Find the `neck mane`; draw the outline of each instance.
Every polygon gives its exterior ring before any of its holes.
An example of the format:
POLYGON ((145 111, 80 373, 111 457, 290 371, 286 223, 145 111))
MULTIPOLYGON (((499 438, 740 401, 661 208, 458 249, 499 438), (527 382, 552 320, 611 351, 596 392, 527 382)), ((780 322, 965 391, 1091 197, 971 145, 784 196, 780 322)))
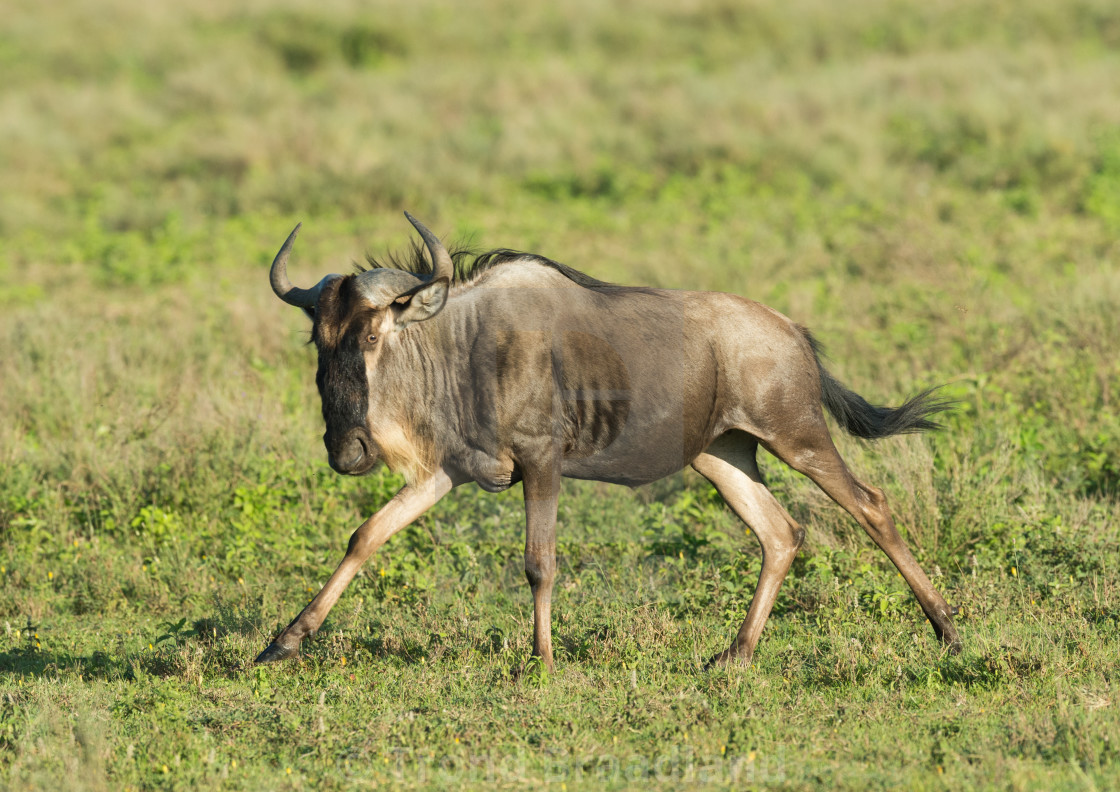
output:
MULTIPOLYGON (((454 265, 453 286, 471 286, 486 273, 492 270, 514 262, 533 263, 550 268, 581 287, 601 293, 630 292, 651 292, 655 290, 644 287, 622 286, 599 280, 569 266, 541 255, 501 248, 479 253, 465 246, 454 246, 448 250, 454 265)), ((374 268, 396 269, 411 273, 423 278, 432 275, 432 265, 425 255, 424 248, 414 240, 406 250, 388 253, 380 259, 367 255, 367 266, 357 265, 359 273, 374 268)))

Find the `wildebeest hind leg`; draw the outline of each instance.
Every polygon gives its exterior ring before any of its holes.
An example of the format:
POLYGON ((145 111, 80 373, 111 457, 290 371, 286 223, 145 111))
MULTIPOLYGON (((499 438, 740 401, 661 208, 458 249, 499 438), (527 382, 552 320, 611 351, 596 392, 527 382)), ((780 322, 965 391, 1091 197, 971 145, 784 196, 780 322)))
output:
POLYGON ((892 561, 911 589, 940 640, 955 654, 961 650, 960 640, 951 618, 953 612, 913 556, 897 530, 884 493, 878 488, 862 483, 852 475, 837 451, 822 417, 819 426, 794 442, 777 441, 769 449, 784 462, 811 479, 831 498, 854 517, 872 539, 892 561))
POLYGON ((453 486, 453 482, 444 471, 440 470, 431 478, 415 485, 406 485, 383 507, 356 530, 351 538, 344 558, 321 591, 288 626, 256 659, 256 663, 276 662, 297 655, 302 640, 318 631, 330 610, 366 559, 392 535, 412 522, 444 496, 453 486))
POLYGON ((749 662, 783 581, 804 538, 804 531, 775 499, 765 485, 755 459, 757 440, 736 430, 722 436, 710 445, 692 464, 694 469, 709 480, 732 509, 751 529, 763 548, 763 561, 756 590, 745 619, 729 648, 708 661, 708 666, 722 665, 732 661, 749 662))

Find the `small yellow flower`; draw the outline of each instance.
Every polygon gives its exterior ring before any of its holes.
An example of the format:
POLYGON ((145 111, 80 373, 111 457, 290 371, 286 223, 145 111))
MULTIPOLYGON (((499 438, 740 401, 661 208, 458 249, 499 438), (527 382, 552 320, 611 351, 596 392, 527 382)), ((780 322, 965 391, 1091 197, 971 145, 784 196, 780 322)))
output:
POLYGON ((340 662, 342 666, 345 666, 346 662, 346 660, 345 656, 343 656, 340 662))
POLYGON ((1012 576, 1016 576, 1017 578, 1017 568, 1014 566, 1011 567, 1011 572, 1012 576))
POLYGON ((169 768, 165 763, 162 767, 162 772, 165 774, 169 773, 169 768))
POLYGON ((231 759, 231 768, 236 768, 237 766, 237 760, 235 759, 231 759))
POLYGON ((54 572, 50 571, 48 573, 48 578, 49 580, 53 580, 53 573, 54 572))
POLYGON ((293 774, 292 773, 292 771, 291 767, 287 767, 286 769, 286 773, 289 775, 293 774))
POLYGON ((383 568, 382 567, 379 571, 380 576, 383 577, 386 575, 386 570, 383 568))
POLYGON ((76 538, 73 542, 73 545, 75 548, 79 546, 79 543, 77 539, 76 538))

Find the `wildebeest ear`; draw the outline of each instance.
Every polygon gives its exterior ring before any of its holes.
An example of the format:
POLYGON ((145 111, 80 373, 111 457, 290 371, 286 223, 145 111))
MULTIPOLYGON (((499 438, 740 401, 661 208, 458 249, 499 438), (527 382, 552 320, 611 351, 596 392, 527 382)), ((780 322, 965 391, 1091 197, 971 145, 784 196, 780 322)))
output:
POLYGON ((446 303, 449 290, 449 281, 445 278, 440 278, 433 281, 423 283, 399 295, 392 304, 396 327, 400 329, 410 324, 432 318, 442 310, 446 303))

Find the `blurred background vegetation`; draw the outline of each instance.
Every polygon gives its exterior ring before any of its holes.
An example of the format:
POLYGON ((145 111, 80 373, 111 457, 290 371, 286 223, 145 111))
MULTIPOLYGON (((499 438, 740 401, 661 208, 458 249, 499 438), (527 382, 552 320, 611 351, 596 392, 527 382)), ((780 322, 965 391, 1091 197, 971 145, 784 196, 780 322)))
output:
POLYGON ((573 2, 561 4, 419 0, 149 4, 126 0, 7 1, 0 30, 0 614, 0 768, 17 784, 45 786, 68 766, 95 788, 224 784, 257 789, 263 777, 323 787, 376 780, 349 767, 407 747, 409 767, 467 744, 515 752, 498 706, 529 719, 532 751, 603 752, 623 721, 634 753, 690 737, 713 755, 794 745, 782 777, 790 786, 1105 786, 1116 770, 1118 603, 1120 444, 1120 6, 1110 0, 860 0, 573 2), (305 222, 292 274, 306 282, 407 241, 406 208, 445 237, 531 250, 616 282, 730 290, 781 309, 825 341, 835 374, 878 403, 942 382, 961 403, 942 434, 870 444, 840 441, 860 477, 887 489, 904 532, 951 602, 964 604, 962 659, 943 658, 899 579, 842 514, 806 483, 770 463, 774 490, 811 534, 747 677, 700 677, 694 662, 723 646, 753 591, 758 551, 706 486, 689 474, 637 492, 572 484, 561 512, 560 677, 530 691, 503 670, 528 653, 518 497, 456 493, 388 547, 346 597, 304 665, 262 675, 244 665, 334 567, 351 529, 400 483, 387 473, 352 482, 326 469, 306 321, 270 294, 266 265, 295 221, 305 222), (532 714, 632 678, 639 694, 578 715, 578 728, 532 714), (306 691, 363 689, 332 712, 339 732, 324 731, 318 692, 286 722, 246 725, 306 691), (825 757, 802 745, 803 731, 834 724, 825 757), (349 675, 358 664, 370 680, 389 667, 396 687, 376 693, 349 675), (440 687, 462 667, 482 668, 479 686, 440 687), (142 726, 154 707, 189 730, 142 726), (858 698, 865 730, 836 729, 858 698), (420 711, 431 732, 400 724, 403 711, 420 711), (104 736, 85 754, 65 747, 94 732, 104 736), (795 703, 810 721, 799 726, 780 714, 795 703), (747 728, 733 713, 753 708, 761 724, 747 728), (305 749, 317 758, 284 773, 305 749), (917 712, 899 719, 900 696, 917 712), (956 716, 937 708, 956 695, 956 716))

